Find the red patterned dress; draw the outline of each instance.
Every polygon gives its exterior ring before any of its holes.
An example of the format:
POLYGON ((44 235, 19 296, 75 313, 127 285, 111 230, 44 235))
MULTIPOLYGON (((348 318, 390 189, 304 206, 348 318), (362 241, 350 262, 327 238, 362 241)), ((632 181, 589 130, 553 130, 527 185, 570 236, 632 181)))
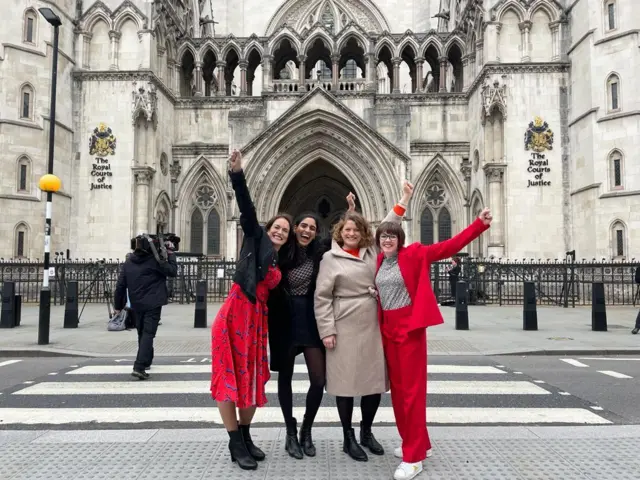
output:
POLYGON ((281 279, 281 271, 277 267, 269 269, 265 279, 257 284, 256 293, 256 304, 251 304, 238 285, 234 283, 228 296, 215 318, 212 328, 212 367, 211 392, 213 400, 234 402, 238 408, 261 407, 266 404, 265 385, 270 378, 268 354, 268 315, 267 302, 269 291, 277 286, 281 279))

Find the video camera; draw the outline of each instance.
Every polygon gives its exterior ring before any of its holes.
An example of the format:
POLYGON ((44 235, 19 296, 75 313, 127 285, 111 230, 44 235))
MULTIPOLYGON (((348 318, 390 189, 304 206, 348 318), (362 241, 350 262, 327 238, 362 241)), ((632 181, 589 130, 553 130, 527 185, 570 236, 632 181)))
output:
POLYGON ((131 239, 131 250, 135 250, 153 254, 158 262, 165 263, 168 258, 168 250, 175 252, 179 250, 180 237, 173 233, 161 233, 156 235, 148 234, 143 234, 131 239))

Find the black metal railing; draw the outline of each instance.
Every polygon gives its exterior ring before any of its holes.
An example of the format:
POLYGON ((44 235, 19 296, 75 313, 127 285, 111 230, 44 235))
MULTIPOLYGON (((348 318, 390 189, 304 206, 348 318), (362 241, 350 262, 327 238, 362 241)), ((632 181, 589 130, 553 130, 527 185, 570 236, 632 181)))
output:
MULTIPOLYGON (((577 262, 548 260, 504 261, 464 258, 459 279, 468 282, 470 304, 519 305, 523 303, 523 282, 534 282, 538 304, 568 307, 591 304, 591 287, 594 282, 604 282, 607 305, 635 305, 640 303, 640 285, 635 283, 635 272, 638 262, 581 261, 577 262)), ((52 303, 64 304, 67 281, 78 281, 80 303, 97 303, 112 301, 113 294, 121 262, 117 260, 83 260, 54 261, 50 283, 52 291, 52 303)), ((182 304, 195 302, 196 283, 201 280, 207 281, 207 298, 209 302, 222 302, 227 297, 235 270, 235 261, 182 254, 178 256, 178 276, 168 280, 171 301, 182 304)), ((38 303, 44 265, 38 261, 7 261, 0 259, 0 289, 4 281, 16 282, 16 293, 22 295, 23 303, 38 303)), ((434 291, 439 301, 450 299, 450 284, 447 269, 450 262, 439 262, 432 265, 431 276, 434 291)))

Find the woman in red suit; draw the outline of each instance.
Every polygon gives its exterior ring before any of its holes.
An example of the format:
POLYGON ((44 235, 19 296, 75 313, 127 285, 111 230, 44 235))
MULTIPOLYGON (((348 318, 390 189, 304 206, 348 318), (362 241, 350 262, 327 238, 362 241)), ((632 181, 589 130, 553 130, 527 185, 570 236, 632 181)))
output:
POLYGON ((240 222, 244 237, 232 287, 212 326, 212 367, 211 390, 212 398, 216 401, 225 427, 230 437, 229 446, 231 457, 243 470, 257 469, 257 461, 265 460, 265 453, 252 443, 249 428, 257 407, 266 405, 265 385, 269 378, 267 303, 269 291, 277 286, 281 279, 281 273, 277 266, 278 252, 283 246, 289 247, 284 251, 294 251, 291 247, 294 240, 292 220, 288 215, 280 214, 269 220, 263 229, 258 222, 256 211, 249 194, 241 164, 241 154, 234 150, 230 162, 230 177, 240 212, 240 222))
POLYGON ((376 242, 381 251, 378 257, 376 279, 379 301, 379 316, 390 383, 391 398, 398 430, 403 444, 393 453, 404 461, 395 469, 394 480, 410 480, 422 471, 422 461, 431 454, 431 445, 426 427, 427 353, 426 328, 444 322, 431 286, 430 267, 433 262, 452 257, 488 229, 492 220, 489 209, 484 209, 474 223, 451 239, 431 245, 416 243, 404 247, 405 234, 398 223, 382 222, 376 233, 376 242))

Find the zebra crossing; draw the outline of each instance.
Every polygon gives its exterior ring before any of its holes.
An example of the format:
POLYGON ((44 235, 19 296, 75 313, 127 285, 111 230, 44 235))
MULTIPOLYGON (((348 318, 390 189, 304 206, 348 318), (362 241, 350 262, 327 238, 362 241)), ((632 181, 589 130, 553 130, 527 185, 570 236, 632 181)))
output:
MULTIPOLYGON (((21 425, 39 425, 54 429, 72 425, 76 428, 121 428, 125 425, 144 427, 185 428, 222 423, 209 392, 210 363, 165 358, 156 359, 150 371, 151 379, 140 382, 130 377, 131 363, 118 363, 110 358, 70 367, 5 389, 0 394, 0 425, 17 428, 21 425)), ((615 423, 607 413, 568 393, 499 365, 485 365, 449 363, 436 363, 428 365, 428 422, 432 425, 601 425, 615 423)), ((281 424, 282 418, 277 399, 277 374, 273 373, 266 387, 269 403, 255 414, 254 425, 276 426, 281 424)), ((294 414, 298 419, 303 417, 305 396, 309 386, 306 365, 299 363, 295 366, 293 383, 294 401, 294 414)), ((315 423, 329 426, 340 425, 334 398, 326 393, 315 423)), ((375 423, 393 425, 395 421, 389 393, 384 396, 375 423)), ((354 411, 354 422, 360 421, 360 412, 357 407, 354 411)))

